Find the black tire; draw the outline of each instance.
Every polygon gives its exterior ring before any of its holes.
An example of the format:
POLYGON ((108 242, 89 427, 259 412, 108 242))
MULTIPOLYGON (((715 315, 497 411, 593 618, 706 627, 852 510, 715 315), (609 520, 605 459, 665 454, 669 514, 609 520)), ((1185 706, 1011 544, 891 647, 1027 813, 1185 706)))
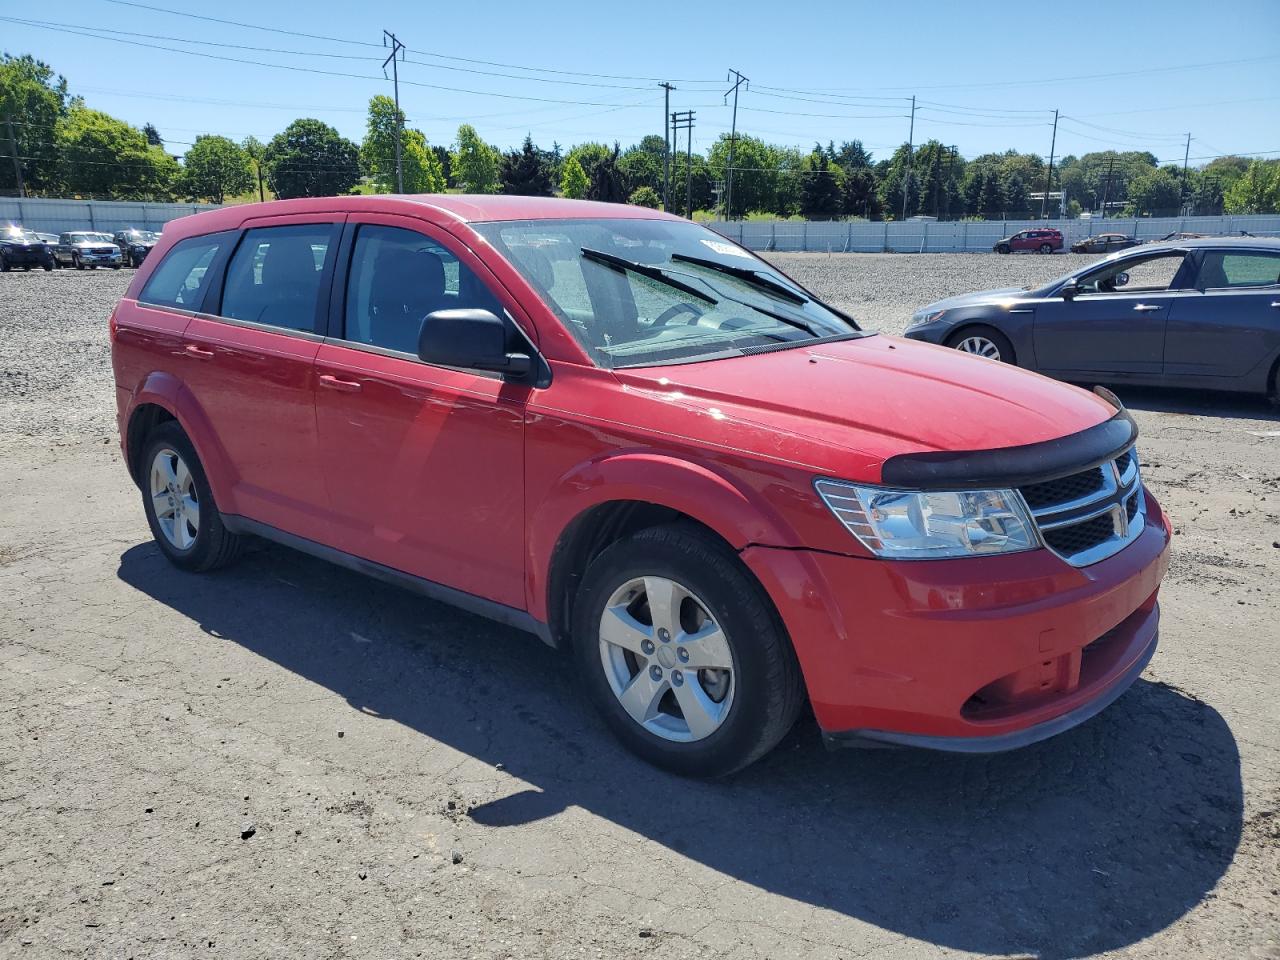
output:
POLYGON ((1053 251, 1053 246, 1049 243, 1042 243, 1039 248, 1039 252, 1042 254, 1051 254, 1053 251))
POLYGON ((77 254, 73 253, 72 256, 72 266, 78 270, 85 270, 85 265, 77 254))
POLYGON ((118 264, 112 264, 110 269, 117 270, 121 269, 121 264, 116 263, 118 264))
POLYGON ((4 256, 0 254, 0 272, 10 272, 11 268, 10 264, 4 256))
POLYGON ((24 264, 23 269, 24 272, 30 272, 31 268, 31 264, 24 264))
POLYGON ((575 604, 573 656, 593 702, 622 743, 647 762, 681 775, 696 777, 721 777, 747 766, 772 749, 793 726, 805 697, 799 666, 786 631, 762 587, 723 543, 691 524, 670 524, 643 530, 608 547, 587 569, 575 604), (691 742, 671 742, 644 728, 625 711, 606 676, 600 649, 600 621, 613 592, 632 580, 643 576, 664 577, 680 583, 702 600, 727 637, 733 663, 733 697, 726 716, 712 734, 691 742))
POLYGON ((176 567, 193 572, 206 572, 228 565, 238 558, 243 545, 243 537, 226 530, 204 471, 193 446, 176 421, 167 421, 154 428, 147 437, 138 470, 145 514, 155 540, 163 553, 176 567), (190 472, 199 505, 199 524, 193 542, 183 550, 171 542, 160 526, 149 485, 152 466, 159 454, 167 449, 179 455, 190 472))
POLYGON ((42 265, 43 270, 47 272, 51 272, 54 268, 54 264, 51 262, 42 265))
POLYGON ((1007 244, 1002 244, 997 245, 996 252, 1000 254, 1011 254, 1011 247, 1007 244))
POLYGON ((985 338, 994 344, 999 353, 998 361, 1016 365, 1016 355, 1012 345, 1008 338, 998 330, 992 327, 983 325, 971 325, 962 328, 949 336, 945 342, 946 346, 957 349, 964 340, 976 336, 985 338))

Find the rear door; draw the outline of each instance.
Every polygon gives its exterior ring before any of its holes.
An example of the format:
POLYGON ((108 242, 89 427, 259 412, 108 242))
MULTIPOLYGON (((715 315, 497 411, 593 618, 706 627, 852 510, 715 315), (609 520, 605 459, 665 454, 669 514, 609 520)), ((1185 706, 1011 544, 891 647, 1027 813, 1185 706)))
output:
POLYGON ((222 508, 295 535, 322 542, 328 540, 328 502, 317 460, 313 367, 320 344, 342 215, 331 214, 262 219, 248 222, 205 311, 192 319, 184 334, 184 380, 209 419, 235 473, 231 504, 222 508))
POLYGON ((331 338, 321 346, 316 365, 320 465, 331 501, 336 545, 345 552, 518 609, 524 609, 524 449, 525 407, 533 387, 504 381, 499 375, 426 364, 416 354, 423 317, 435 309, 476 308, 528 318, 473 253, 448 233, 417 220, 391 215, 352 213, 340 257, 346 282, 335 285, 330 324, 331 338))
POLYGON ((1078 279, 1079 293, 1072 299, 1054 298, 1036 305, 1033 332, 1037 369, 1060 376, 1158 377, 1163 371, 1166 324, 1173 307, 1182 298, 1195 295, 1189 284, 1193 269, 1184 250, 1164 250, 1109 262, 1078 279))
POLYGON ((1280 347, 1280 250, 1210 249, 1202 252, 1192 295, 1179 300, 1169 322, 1165 369, 1170 377, 1207 377, 1241 378, 1263 363, 1268 369, 1280 347))

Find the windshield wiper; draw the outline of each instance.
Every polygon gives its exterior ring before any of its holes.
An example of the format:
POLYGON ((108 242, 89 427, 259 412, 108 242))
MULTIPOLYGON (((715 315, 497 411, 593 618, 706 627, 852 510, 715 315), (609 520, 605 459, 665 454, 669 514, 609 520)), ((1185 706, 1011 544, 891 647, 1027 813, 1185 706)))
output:
POLYGON ((614 269, 622 271, 630 271, 658 281, 714 306, 718 304, 717 300, 694 287, 670 276, 661 268, 651 264, 630 260, 587 247, 581 247, 581 254, 586 259, 601 263, 614 269))
POLYGON ((743 280, 752 285, 769 291, 782 298, 797 304, 808 303, 808 298, 765 273, 757 269, 732 265, 709 259, 674 252, 670 258, 672 262, 681 262, 703 267, 743 280))

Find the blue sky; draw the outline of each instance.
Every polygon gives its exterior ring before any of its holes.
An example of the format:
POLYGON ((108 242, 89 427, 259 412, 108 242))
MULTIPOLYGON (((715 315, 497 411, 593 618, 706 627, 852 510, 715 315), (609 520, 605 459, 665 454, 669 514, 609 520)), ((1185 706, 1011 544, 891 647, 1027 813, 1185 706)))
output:
POLYGON ((968 156, 1008 147, 1048 154, 1053 110, 1061 110, 1057 155, 1112 148, 1152 150, 1161 160, 1181 161, 1188 131, 1194 159, 1231 152, 1280 154, 1280 4, 1271 0, 1171 0, 1075 5, 977 4, 950 2, 737 3, 730 18, 720 3, 415 2, 312 0, 305 2, 146 0, 149 8, 107 0, 65 0, 57 4, 0 6, 0 49, 44 58, 92 105, 139 125, 152 121, 176 154, 201 132, 268 139, 297 116, 317 116, 357 141, 362 137, 367 99, 391 88, 381 77, 382 28, 396 32, 409 49, 401 71, 401 105, 431 143, 450 144, 460 121, 472 122, 486 139, 506 148, 530 132, 541 146, 596 140, 629 144, 661 128, 663 77, 676 83, 671 109, 696 110, 694 148, 702 151, 730 126, 726 72, 736 67, 752 80, 739 101, 739 129, 775 142, 809 146, 814 141, 861 139, 879 159, 907 138, 910 95, 920 97, 914 140, 939 139, 968 156), (178 11, 335 39, 319 39, 217 23, 162 11, 178 11), (293 67, 288 69, 189 55, 156 47, 293 67), (16 21, 40 17, 52 30, 16 21))

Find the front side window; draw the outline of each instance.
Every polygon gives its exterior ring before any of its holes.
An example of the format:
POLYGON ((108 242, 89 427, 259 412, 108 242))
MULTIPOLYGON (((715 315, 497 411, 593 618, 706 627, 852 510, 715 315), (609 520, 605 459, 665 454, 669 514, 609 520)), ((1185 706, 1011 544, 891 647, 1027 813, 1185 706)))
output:
POLYGON ((1202 289, 1232 288, 1280 285, 1280 254, 1261 251, 1209 251, 1204 256, 1197 281, 1197 288, 1202 289))
POLYGON ((138 298, 140 302, 160 306, 190 310, 200 309, 208 284, 208 271, 220 248, 229 241, 229 234, 219 234, 189 238, 174 245, 150 277, 138 298))
POLYGON ((1186 257, 1185 252, 1177 251, 1143 258, 1132 258, 1111 263, 1081 278, 1078 282, 1079 290, 1084 293, 1116 293, 1155 292, 1169 290, 1176 279, 1186 257))
POLYGON ((444 247, 420 233, 401 228, 376 225, 360 226, 353 249, 346 299, 344 331, 345 340, 417 355, 423 319, 430 313, 444 309, 482 308, 501 316, 503 307, 475 273, 444 247))
POLYGON ((819 302, 765 262, 701 226, 683 221, 639 219, 595 220, 542 220, 481 223, 474 226, 530 283, 598 366, 610 368, 684 362, 739 355, 758 350, 862 335, 854 322, 819 302))
POLYGON ((316 223, 250 229, 246 232, 228 267, 220 313, 225 317, 294 330, 312 332, 316 329, 317 304, 325 260, 331 243, 333 224, 316 223))

